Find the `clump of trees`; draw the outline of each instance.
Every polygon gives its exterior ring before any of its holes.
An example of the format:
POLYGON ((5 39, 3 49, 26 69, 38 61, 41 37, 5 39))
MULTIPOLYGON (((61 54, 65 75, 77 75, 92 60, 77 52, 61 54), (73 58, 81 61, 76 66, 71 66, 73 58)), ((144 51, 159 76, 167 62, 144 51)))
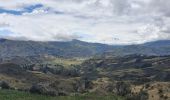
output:
POLYGON ((44 73, 48 73, 49 72, 53 74, 67 76, 77 77, 80 76, 80 72, 78 64, 77 66, 75 65, 71 65, 70 68, 66 69, 68 68, 66 68, 62 65, 58 64, 54 65, 50 64, 42 64, 38 65, 34 64, 26 64, 22 65, 22 68, 26 70, 35 71, 39 71, 44 73))

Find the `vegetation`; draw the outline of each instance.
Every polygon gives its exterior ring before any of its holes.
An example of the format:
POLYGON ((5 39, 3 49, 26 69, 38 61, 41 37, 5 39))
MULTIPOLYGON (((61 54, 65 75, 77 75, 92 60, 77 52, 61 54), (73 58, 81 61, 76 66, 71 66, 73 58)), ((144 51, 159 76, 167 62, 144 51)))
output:
POLYGON ((75 40, 67 42, 45 42, 25 41, 18 41, 14 40, 0 39, 0 58, 16 57, 17 56, 22 57, 31 56, 46 55, 50 55, 54 56, 70 58, 71 57, 90 57, 96 55, 107 54, 108 52, 108 55, 121 56, 133 54, 137 54, 154 55, 170 55, 170 42, 169 40, 165 41, 160 41, 152 42, 144 44, 138 45, 132 45, 124 46, 120 45, 115 46, 102 44, 96 43, 89 43, 77 40, 75 40))
POLYGON ((23 92, 11 90, 0 90, 0 100, 124 100, 124 98, 116 96, 100 96, 92 95, 76 96, 55 96, 57 97, 47 96, 35 94, 31 94, 27 92, 23 92))
MULTIPOLYGON (((31 98, 47 98, 45 100, 61 99, 65 100, 69 99, 88 100, 100 100, 101 98, 104 100, 107 98, 115 98, 119 96, 122 96, 128 100, 159 100, 163 98, 169 99, 170 95, 169 93, 170 85, 169 81, 170 71, 169 64, 170 66, 170 56, 155 56, 135 55, 131 55, 120 57, 116 57, 109 55, 102 56, 104 55, 91 58, 84 61, 82 60, 70 58, 60 58, 52 56, 47 56, 44 58, 40 57, 26 57, 25 60, 21 60, 22 63, 16 58, 0 64, 0 87, 3 89, 9 89, 8 93, 9 92, 13 92, 20 96, 17 97, 23 97, 19 94, 30 95, 31 98), (30 62, 30 59, 34 59, 35 60, 30 62), (19 61, 15 64, 14 61, 19 61), (102 96, 99 99, 98 96, 102 96)), ((3 92, 8 90, 1 90, 2 94, 3 92)))

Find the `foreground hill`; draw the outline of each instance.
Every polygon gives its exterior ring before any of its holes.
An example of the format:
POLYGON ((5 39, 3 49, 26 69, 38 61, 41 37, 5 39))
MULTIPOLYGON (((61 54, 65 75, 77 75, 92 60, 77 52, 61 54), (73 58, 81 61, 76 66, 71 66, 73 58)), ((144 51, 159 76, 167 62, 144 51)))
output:
POLYGON ((25 41, 20 41, 14 40, 0 39, 0 58, 11 57, 19 56, 21 57, 30 56, 49 55, 67 57, 87 57, 101 54, 105 53, 109 55, 121 56, 125 55, 134 54, 156 55, 170 55, 170 42, 169 40, 165 41, 157 41, 143 44, 137 45, 118 45, 116 46, 112 45, 108 45, 96 43, 90 43, 77 40, 74 40, 66 42, 45 42, 25 41))
POLYGON ((56 96, 72 96, 77 95, 81 97, 82 96, 89 93, 91 94, 105 96, 111 95, 112 96, 116 95, 125 97, 129 100, 149 100, 164 100, 168 100, 170 97, 170 78, 169 80, 170 74, 170 56, 156 56, 134 55, 130 55, 118 57, 112 56, 100 56, 88 59, 82 60, 78 59, 62 58, 54 58, 46 62, 45 59, 43 63, 39 62, 34 62, 30 63, 29 62, 16 63, 12 61, 5 62, 0 64, 0 86, 3 90, 3 88, 29 92, 37 94, 56 96))
MULTIPOLYGON (((130 55, 122 57, 113 57, 109 55, 110 56, 105 56, 94 58, 87 60, 83 63, 82 71, 84 71, 84 76, 90 80, 97 82, 96 85, 103 82, 103 83, 109 80, 112 81, 121 81, 129 83, 131 88, 131 93, 134 94, 138 94, 144 99, 134 98, 136 96, 133 96, 133 98, 127 100, 169 100, 170 98, 170 90, 169 92, 170 86, 170 56, 155 56, 135 55, 130 55), (100 78, 100 81, 96 81, 99 80, 100 78)), ((121 87, 120 85, 121 89, 123 86, 121 87)))

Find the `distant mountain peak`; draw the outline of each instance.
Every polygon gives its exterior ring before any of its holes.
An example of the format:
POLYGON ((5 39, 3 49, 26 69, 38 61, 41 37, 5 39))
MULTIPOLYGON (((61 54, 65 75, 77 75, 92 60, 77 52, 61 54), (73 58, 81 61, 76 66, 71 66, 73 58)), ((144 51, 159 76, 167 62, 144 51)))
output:
POLYGON ((155 41, 144 43, 145 46, 166 46, 164 45, 169 46, 170 46, 170 40, 157 40, 159 41, 155 41))
POLYGON ((82 41, 77 39, 73 39, 72 42, 84 42, 82 41))

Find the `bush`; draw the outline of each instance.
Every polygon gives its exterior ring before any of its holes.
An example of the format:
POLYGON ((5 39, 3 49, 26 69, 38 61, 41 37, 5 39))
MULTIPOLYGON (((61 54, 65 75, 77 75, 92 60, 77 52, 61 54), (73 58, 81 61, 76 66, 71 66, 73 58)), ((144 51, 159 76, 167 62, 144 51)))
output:
POLYGON ((11 88, 9 84, 7 82, 3 81, 0 83, 0 87, 3 89, 10 89, 11 88))
POLYGON ((148 93, 145 91, 141 91, 140 93, 133 95, 128 95, 126 96, 126 100, 148 100, 148 93))
POLYGON ((32 93, 43 94, 44 95, 57 96, 58 94, 55 90, 50 87, 43 85, 36 85, 38 84, 34 85, 30 88, 30 92, 32 93))
POLYGON ((115 88, 115 92, 116 94, 121 96, 125 96, 131 93, 130 84, 123 82, 117 82, 115 88))

